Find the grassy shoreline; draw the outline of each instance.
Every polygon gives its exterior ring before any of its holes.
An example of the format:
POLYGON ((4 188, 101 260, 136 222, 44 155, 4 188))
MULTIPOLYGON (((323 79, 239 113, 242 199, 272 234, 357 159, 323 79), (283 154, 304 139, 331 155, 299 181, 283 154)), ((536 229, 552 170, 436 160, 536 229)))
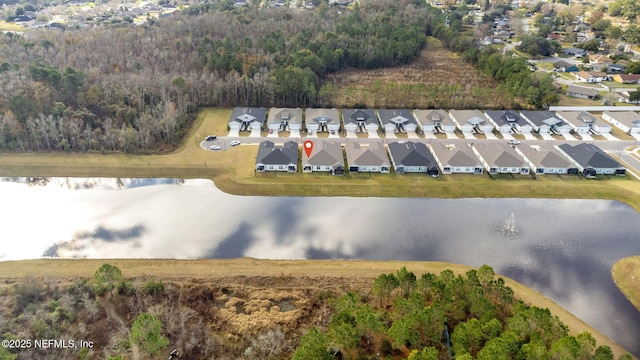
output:
MULTIPOLYGON (((428 272, 439 274, 443 269, 450 269, 457 274, 463 274, 472 268, 464 265, 440 262, 404 261, 285 260, 264 260, 249 258, 229 259, 183 260, 159 259, 54 259, 11 261, 0 262, 0 279, 6 284, 28 278, 68 280, 78 277, 91 277, 97 268, 106 263, 119 267, 125 277, 132 279, 162 279, 176 281, 214 281, 220 283, 235 278, 256 276, 291 279, 296 278, 320 279, 338 283, 346 279, 373 279, 382 273, 394 272, 403 266, 417 274, 428 272)), ((616 358, 627 351, 582 321, 560 306, 536 291, 506 277, 506 284, 513 289, 516 297, 531 305, 549 309, 569 327, 571 334, 577 334, 584 331, 591 332, 598 344, 611 346, 616 358)))
POLYGON ((423 175, 371 174, 353 174, 342 178, 319 174, 255 174, 254 163, 257 152, 257 146, 241 146, 220 152, 203 151, 198 144, 209 133, 225 134, 231 109, 203 109, 180 146, 172 153, 147 155, 116 153, 40 153, 0 154, 0 176, 88 177, 154 177, 197 178, 212 179, 220 190, 236 195, 281 196, 418 197, 449 198, 561 198, 617 200, 625 203, 640 212, 640 181, 630 176, 623 178, 612 177, 601 180, 587 180, 578 176, 545 175, 534 179, 530 176, 504 176, 490 177, 486 175, 444 175, 434 179, 423 175))
POLYGON ((640 256, 631 256, 633 257, 624 258, 617 261, 612 268, 612 276, 614 281, 620 290, 635 307, 640 311, 640 281, 637 280, 640 279, 640 256))

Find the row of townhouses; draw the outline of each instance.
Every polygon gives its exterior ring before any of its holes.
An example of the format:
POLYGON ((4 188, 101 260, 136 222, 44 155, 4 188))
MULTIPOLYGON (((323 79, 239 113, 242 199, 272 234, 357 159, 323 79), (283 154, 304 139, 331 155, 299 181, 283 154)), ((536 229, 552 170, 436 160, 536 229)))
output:
POLYGON ((387 135, 399 133, 414 135, 420 131, 426 135, 438 133, 452 134, 457 130, 465 134, 489 134, 494 131, 504 134, 520 134, 527 135, 535 133, 543 137, 553 134, 578 134, 588 141, 590 134, 610 134, 614 125, 631 136, 640 136, 640 113, 631 111, 605 111, 600 118, 586 111, 551 111, 481 110, 470 110, 416 109, 412 111, 405 109, 346 109, 308 108, 304 110, 299 108, 272 108, 268 111, 264 108, 234 108, 228 124, 231 136, 241 131, 250 131, 258 136, 262 130, 267 130, 274 136, 283 131, 290 131, 290 137, 300 137, 300 132, 305 130, 307 135, 325 132, 337 137, 340 131, 344 131, 349 138, 359 132, 369 133, 369 137, 376 137, 380 129, 387 135))
POLYGON ((393 167, 396 173, 422 173, 435 177, 441 173, 446 174, 464 173, 473 174, 534 174, 538 175, 551 174, 581 174, 589 179, 599 174, 625 176, 626 168, 597 146, 587 143, 552 145, 548 142, 536 145, 510 145, 506 142, 488 141, 473 143, 448 144, 444 141, 434 141, 428 144, 404 140, 394 141, 385 146, 381 141, 374 141, 365 145, 354 142, 348 142, 343 146, 339 140, 323 139, 313 139, 312 151, 299 153, 299 143, 290 140, 279 146, 268 139, 260 143, 256 161, 256 172, 278 171, 283 172, 298 172, 299 163, 304 173, 325 172, 335 175, 343 175, 347 168, 350 173, 389 173, 393 167))

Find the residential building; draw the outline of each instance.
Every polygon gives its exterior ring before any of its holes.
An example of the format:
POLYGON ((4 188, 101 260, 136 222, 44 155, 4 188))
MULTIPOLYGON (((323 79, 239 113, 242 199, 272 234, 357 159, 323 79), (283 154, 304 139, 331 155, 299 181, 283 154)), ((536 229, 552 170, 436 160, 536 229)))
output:
POLYGON ((345 166, 345 162, 342 147, 339 141, 321 140, 317 140, 308 140, 313 142, 312 152, 307 156, 306 152, 303 152, 302 157, 302 171, 306 173, 309 172, 327 172, 333 175, 343 175, 345 166))
POLYGON ((470 174, 483 174, 484 170, 481 162, 477 157, 469 146, 465 144, 446 144, 442 142, 434 142, 428 145, 431 150, 442 173, 447 174, 463 173, 470 174))
POLYGON ((569 96, 582 98, 589 99, 596 99, 599 95, 598 90, 594 88, 584 87, 572 84, 568 86, 568 88, 566 93, 568 97, 569 96))
POLYGON ((297 131, 301 130, 302 124, 302 110, 299 108, 277 108, 273 107, 269 111, 267 122, 267 126, 270 132, 276 133, 280 131, 297 131))
POLYGON ((259 108, 241 107, 236 107, 232 112, 228 124, 230 129, 241 131, 253 131, 262 129, 266 116, 266 109, 263 107, 259 108))
POLYGON ((438 176, 439 172, 437 163, 425 144, 419 142, 403 141, 390 142, 388 146, 390 157, 396 173, 425 173, 431 176, 438 176))
POLYGON ((449 112, 450 116, 453 121, 463 133, 480 132, 478 133, 492 132, 494 125, 488 122, 480 110, 450 110, 449 112))
POLYGON ((611 175, 624 176, 626 173, 626 168, 616 160, 610 156, 594 144, 586 143, 579 143, 575 145, 565 144, 556 146, 564 156, 575 164, 582 175, 588 178, 592 178, 598 175, 611 175))
POLYGON ((532 130, 532 126, 519 115, 516 111, 510 110, 485 110, 485 116, 489 121, 493 123, 496 129, 503 134, 520 133, 530 133, 532 130))
POLYGON ((607 81, 610 80, 609 75, 606 73, 598 71, 579 71, 574 74, 576 80, 584 82, 593 83, 599 83, 603 81, 607 81))
POLYGON ((629 84, 636 84, 640 82, 640 74, 616 74, 612 76, 612 80, 618 82, 618 83, 629 84))
POLYGON ((436 133, 440 132, 451 133, 455 132, 456 126, 450 118, 446 111, 441 109, 432 109, 424 110, 416 109, 412 112, 422 129, 423 133, 436 133))
POLYGON ((362 132, 376 132, 378 129, 380 124, 377 117, 372 109, 342 109, 342 115, 345 131, 362 132))
POLYGON ((538 111, 532 110, 530 111, 521 111, 520 113, 523 118, 532 125, 534 131, 538 132, 539 134, 562 133, 569 133, 572 128, 560 119, 553 113, 549 111, 538 111))
POLYGON ((369 144, 359 144, 355 142, 349 142, 345 145, 345 149, 349 171, 350 172, 369 172, 390 173, 390 162, 386 151, 382 142, 373 142, 369 144))
POLYGON ((340 119, 338 110, 334 108, 329 109, 323 108, 307 108, 305 111, 305 122, 307 131, 311 134, 319 132, 332 132, 337 133, 340 129, 340 119))
POLYGON ((515 151, 527 162, 529 166, 536 175, 555 174, 578 174, 578 168, 554 147, 547 142, 534 145, 522 144, 515 147, 515 151))
POLYGON ((418 125, 416 120, 409 110, 405 109, 378 109, 378 115, 381 123, 384 129, 387 134, 402 132, 415 132, 418 125))
POLYGON ((471 146, 474 152, 481 162, 489 174, 520 174, 524 175, 529 174, 530 170, 529 164, 517 153, 513 147, 504 142, 495 142, 485 142, 477 143, 471 146))
POLYGON ((617 127, 626 133, 633 136, 640 136, 640 113, 631 111, 605 111, 602 116, 603 119, 610 122, 613 125, 617 127))
POLYGON ((283 172, 297 172, 298 158, 298 144, 293 141, 288 141, 281 146, 276 145, 274 142, 266 140, 261 142, 258 149, 258 153, 256 159, 256 172, 263 172, 274 171, 283 172))
POLYGON ((575 133, 582 135, 589 134, 590 132, 601 133, 611 133, 611 126, 599 120, 593 115, 585 111, 558 111, 556 113, 558 117, 570 125, 575 133))

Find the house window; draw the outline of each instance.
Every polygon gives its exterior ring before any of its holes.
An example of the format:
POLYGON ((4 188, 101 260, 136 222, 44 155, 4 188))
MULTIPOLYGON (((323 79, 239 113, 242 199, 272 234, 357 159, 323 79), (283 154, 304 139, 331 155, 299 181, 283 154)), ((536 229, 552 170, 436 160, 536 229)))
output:
POLYGON ((477 174, 481 174, 482 172, 482 168, 480 167, 476 167, 474 170, 475 173, 477 174))
POLYGON ((529 171, 529 169, 528 168, 524 168, 524 167, 520 169, 521 173, 528 173, 529 171))
POLYGON ((489 172, 492 173, 497 173, 498 171, 498 169, 497 168, 493 168, 493 167, 489 169, 489 172))
POLYGON ((536 171, 536 173, 540 173, 538 174, 544 173, 544 169, 542 168, 537 168, 536 171))
POLYGON ((382 167, 381 170, 383 172, 387 172, 389 171, 389 167, 382 167))
POLYGON ((451 167, 444 167, 443 170, 445 172, 451 172, 451 167))
POLYGON ((308 165, 305 165, 303 169, 303 171, 311 171, 312 169, 312 167, 308 165))
POLYGON ((257 168, 258 171, 264 171, 265 168, 264 165, 259 165, 257 168))
POLYGON ((321 170, 321 166, 316 166, 316 170, 319 171, 321 170))
POLYGON ((278 168, 279 170, 283 170, 284 168, 284 166, 283 165, 279 165, 278 168))

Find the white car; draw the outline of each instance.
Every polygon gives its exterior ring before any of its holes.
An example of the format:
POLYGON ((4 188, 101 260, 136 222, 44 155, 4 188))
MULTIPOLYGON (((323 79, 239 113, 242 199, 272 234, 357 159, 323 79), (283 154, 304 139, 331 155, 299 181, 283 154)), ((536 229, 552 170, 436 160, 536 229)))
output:
POLYGON ((519 145, 520 143, 520 141, 515 139, 511 140, 508 141, 509 145, 519 145))
POLYGON ((221 147, 217 145, 213 145, 209 148, 212 150, 221 150, 221 147))
POLYGON ((230 146, 232 146, 232 147, 240 145, 240 141, 236 140, 230 142, 230 146))

